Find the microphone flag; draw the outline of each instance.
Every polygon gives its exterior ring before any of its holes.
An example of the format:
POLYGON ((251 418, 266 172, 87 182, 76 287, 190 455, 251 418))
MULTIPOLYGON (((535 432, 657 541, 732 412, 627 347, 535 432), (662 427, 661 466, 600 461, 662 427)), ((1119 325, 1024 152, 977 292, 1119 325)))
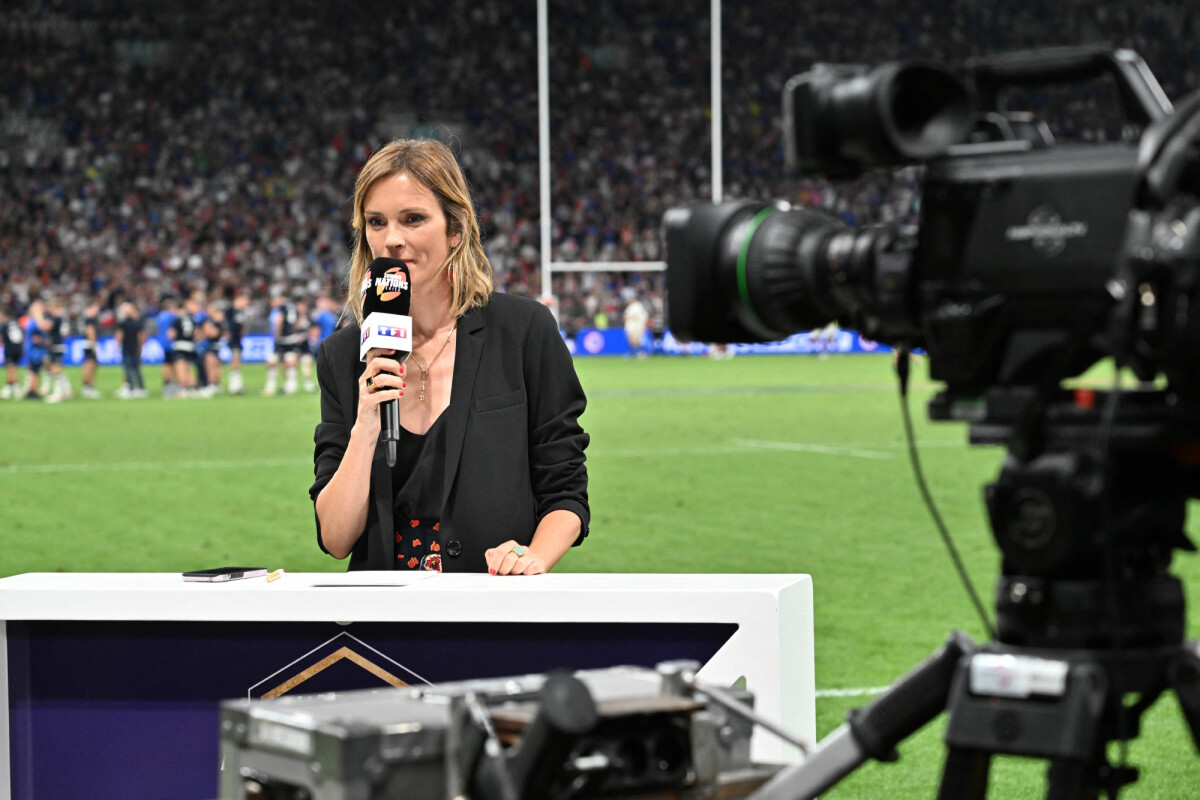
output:
POLYGON ((396 351, 395 357, 399 360, 406 360, 412 349, 412 322, 409 312, 411 301, 411 287, 407 265, 402 261, 389 258, 376 258, 371 264, 361 288, 364 319, 362 326, 360 344, 360 360, 365 362, 368 351, 374 347, 396 351))

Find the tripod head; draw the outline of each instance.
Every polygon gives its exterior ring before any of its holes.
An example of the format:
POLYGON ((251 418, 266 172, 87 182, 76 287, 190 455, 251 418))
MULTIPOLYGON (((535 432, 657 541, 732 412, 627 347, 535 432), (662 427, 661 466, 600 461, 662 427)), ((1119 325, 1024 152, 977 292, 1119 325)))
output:
POLYGON ((1171 645, 1183 642, 1185 605, 1181 582, 1168 573, 1174 550, 1196 550, 1184 532, 1187 500, 1196 495, 1198 473, 1191 454, 1200 438, 1195 414, 1172 393, 1156 388, 1105 393, 1086 390, 1056 392, 1050 403, 997 391, 985 401, 984 418, 970 426, 972 444, 1006 444, 1010 449, 997 480, 984 489, 988 518, 1002 558, 996 596, 997 636, 1000 643, 1033 647, 1094 649, 1171 645))

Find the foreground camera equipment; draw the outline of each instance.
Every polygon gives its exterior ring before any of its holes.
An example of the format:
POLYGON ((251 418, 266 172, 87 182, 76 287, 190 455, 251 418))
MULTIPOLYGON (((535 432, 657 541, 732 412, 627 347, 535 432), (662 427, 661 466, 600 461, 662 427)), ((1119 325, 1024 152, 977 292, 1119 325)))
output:
POLYGON ((996 630, 982 647, 955 633, 941 651, 754 796, 767 800, 815 796, 867 758, 889 759, 896 743, 948 708, 947 757, 940 792, 942 798, 984 798, 992 754, 1022 755, 1048 760, 1048 798, 1115 796, 1137 770, 1108 762, 1108 744, 1136 738, 1141 715, 1165 691, 1173 691, 1200 746, 1200 653, 1185 636, 1185 602, 1181 581, 1168 571, 1175 550, 1195 550, 1184 531, 1186 504, 1200 488, 1200 94, 1173 108, 1141 59, 1133 52, 1070 48, 977 59, 952 68, 927 63, 817 68, 788 82, 784 95, 785 152, 791 165, 812 173, 849 177, 880 166, 920 165, 923 171, 920 225, 853 229, 823 212, 748 201, 674 209, 666 217, 670 322, 680 339, 727 343, 772 341, 834 321, 898 348, 904 394, 908 351, 923 348, 932 379, 944 385, 928 406, 931 419, 968 421, 971 444, 1004 445, 1009 452, 998 479, 984 490, 989 521, 1002 558, 995 599, 996 630), (1033 87, 1078 86, 1107 79, 1123 109, 1123 141, 1107 144, 1057 143, 1047 124, 1029 113, 1006 111, 1010 96, 1033 87), (1141 381, 1138 389, 1072 390, 1062 384, 1106 357, 1141 381))
POLYGON ((755 723, 764 724, 752 711, 749 693, 710 687, 695 681, 695 662, 663 662, 655 669, 628 667, 480 680, 405 689, 384 689, 282 698, 265 702, 245 699, 221 704, 222 800, 454 800, 471 797, 487 800, 521 800, 671 796, 686 798, 742 797, 761 786, 777 769, 750 763, 750 737, 755 723))

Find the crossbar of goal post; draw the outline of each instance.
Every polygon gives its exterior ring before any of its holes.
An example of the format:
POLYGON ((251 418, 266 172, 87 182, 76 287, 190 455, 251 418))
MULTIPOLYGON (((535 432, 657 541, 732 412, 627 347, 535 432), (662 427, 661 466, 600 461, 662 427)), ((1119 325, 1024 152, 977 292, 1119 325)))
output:
MULTIPOLYGON (((666 262, 552 262, 552 238, 553 226, 551 213, 550 168, 549 61, 548 52, 548 0, 538 0, 537 7, 539 142, 540 252, 542 296, 552 297, 552 272, 661 272, 666 270, 666 262)), ((710 67, 712 144, 711 155, 712 181, 712 199, 714 203, 722 201, 723 175, 722 150, 721 21, 721 0, 710 0, 710 67)))
POLYGON ((549 265, 552 272, 661 272, 666 270, 666 262, 660 261, 653 262, 553 262, 549 265))

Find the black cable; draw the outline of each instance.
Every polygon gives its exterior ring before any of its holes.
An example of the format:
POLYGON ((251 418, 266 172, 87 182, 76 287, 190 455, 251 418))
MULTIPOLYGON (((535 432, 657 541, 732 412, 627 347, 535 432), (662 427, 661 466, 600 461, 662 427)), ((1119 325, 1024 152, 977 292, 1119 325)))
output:
MULTIPOLYGON (((1104 549, 1102 553, 1103 575, 1103 594, 1111 626, 1113 649, 1119 659, 1124 646, 1120 614, 1120 600, 1117 589, 1117 569, 1113 525, 1114 516, 1111 502, 1108 465, 1111 456, 1112 436, 1122 389, 1120 379, 1120 364, 1114 363, 1113 387, 1108 396, 1101 416, 1098 440, 1098 467, 1101 476, 1100 503, 1100 540, 1104 549)), ((1116 766, 1125 767, 1128 763, 1129 740, 1122 737, 1118 742, 1118 757, 1116 766)), ((1117 730, 1127 730, 1127 715, 1129 710, 1123 702, 1116 702, 1117 730)), ((1115 786, 1112 791, 1112 800, 1116 798, 1118 790, 1115 786)))
POLYGON ((941 539, 949 554, 960 579, 974 606, 986 633, 991 640, 996 640, 996 632, 992 624, 964 565, 958 550, 954 544, 926 483, 915 442, 915 436, 908 404, 909 351, 903 347, 897 350, 896 369, 899 386, 901 411, 905 429, 909 455, 916 483, 941 539))

